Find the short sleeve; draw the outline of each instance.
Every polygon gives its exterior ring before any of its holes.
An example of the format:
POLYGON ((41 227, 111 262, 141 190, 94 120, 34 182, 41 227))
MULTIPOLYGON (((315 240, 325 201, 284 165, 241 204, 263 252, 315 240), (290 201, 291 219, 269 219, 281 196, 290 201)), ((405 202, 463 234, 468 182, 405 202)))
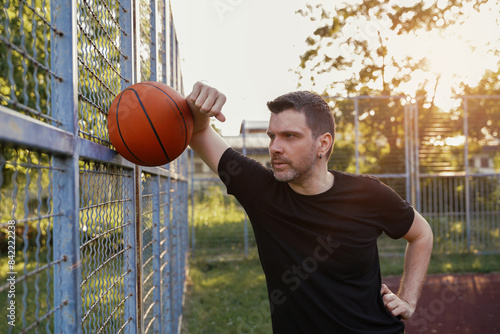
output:
POLYGON ((415 214, 413 207, 406 201, 401 198, 393 189, 381 182, 380 183, 377 201, 378 205, 380 222, 382 230, 390 237, 394 239, 398 239, 404 236, 409 230, 413 222, 415 214))
POLYGON ((269 178, 273 178, 272 172, 256 161, 243 155, 231 148, 228 148, 224 153, 219 161, 218 170, 219 177, 226 186, 228 194, 234 195, 242 205, 249 204, 257 196, 264 185, 271 181, 269 178))

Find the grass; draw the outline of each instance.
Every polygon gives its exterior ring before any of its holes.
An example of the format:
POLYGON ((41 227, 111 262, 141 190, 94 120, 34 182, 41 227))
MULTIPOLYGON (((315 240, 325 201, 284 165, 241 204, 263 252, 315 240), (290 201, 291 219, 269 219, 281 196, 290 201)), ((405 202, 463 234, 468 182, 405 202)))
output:
POLYGON ((184 315, 184 333, 272 333, 269 315, 269 306, 265 284, 265 278, 257 257, 254 253, 248 259, 237 261, 223 261, 211 262, 194 260, 190 262, 190 272, 189 293, 186 303, 184 315))

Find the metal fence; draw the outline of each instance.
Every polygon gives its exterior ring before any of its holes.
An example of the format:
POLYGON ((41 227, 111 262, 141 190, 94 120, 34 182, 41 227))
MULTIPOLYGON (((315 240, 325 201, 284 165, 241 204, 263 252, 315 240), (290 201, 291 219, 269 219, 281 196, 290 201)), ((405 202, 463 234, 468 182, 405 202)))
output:
MULTIPOLYGON (((444 110, 423 99, 413 100, 404 96, 360 96, 352 98, 326 97, 337 122, 337 132, 335 146, 328 166, 336 170, 374 175, 390 186, 413 205, 431 223, 435 238, 434 253, 499 253, 500 247, 500 96, 463 96, 455 99, 456 105, 449 110, 444 110)), ((193 181, 193 202, 198 209, 194 209, 191 230, 191 243, 194 254, 213 257, 243 257, 255 250, 255 242, 248 222, 230 198, 221 196, 226 193, 221 182, 201 174, 193 166, 191 170, 193 181), (205 201, 214 194, 219 197, 212 210, 205 208, 205 201), (218 211, 219 215, 209 220, 210 214, 218 211)), ((404 240, 393 241, 383 235, 379 240, 379 249, 382 255, 403 255, 406 244, 404 240)), ((249 133, 233 147, 242 152, 247 151, 254 156, 261 147, 252 147, 252 143, 259 142, 262 138, 249 133)), ((267 153, 265 146, 258 156, 260 160, 267 153)), ((266 164, 270 161, 260 161, 266 164)))
POLYGON ((187 156, 183 155, 170 164, 155 168, 135 166, 117 155, 109 141, 106 123, 107 109, 116 95, 132 83, 149 80, 164 82, 182 92, 182 79, 179 64, 178 46, 169 0, 107 1, 18 0, 4 2, 0 12, 0 192, 0 333, 46 332, 67 333, 126 333, 179 332, 182 311, 188 238, 188 213, 187 156))

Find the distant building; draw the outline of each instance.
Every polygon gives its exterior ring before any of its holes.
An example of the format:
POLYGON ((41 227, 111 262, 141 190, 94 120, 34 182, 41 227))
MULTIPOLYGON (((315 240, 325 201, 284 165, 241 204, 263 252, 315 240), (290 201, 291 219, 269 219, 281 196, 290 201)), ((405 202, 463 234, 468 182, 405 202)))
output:
MULTIPOLYGON (((270 167, 270 160, 268 148, 269 144, 269 138, 266 133, 269 122, 267 121, 244 121, 241 124, 239 136, 223 136, 227 143, 234 149, 252 158, 267 167, 270 167)), ((194 173, 193 177, 196 179, 214 179, 219 177, 215 173, 211 171, 207 165, 194 153, 194 159, 193 163, 194 173)))
POLYGON ((474 173, 487 174, 493 174, 499 172, 495 167, 494 158, 500 156, 500 139, 491 139, 485 145, 481 147, 481 152, 473 154, 469 159, 469 166, 470 170, 474 173))

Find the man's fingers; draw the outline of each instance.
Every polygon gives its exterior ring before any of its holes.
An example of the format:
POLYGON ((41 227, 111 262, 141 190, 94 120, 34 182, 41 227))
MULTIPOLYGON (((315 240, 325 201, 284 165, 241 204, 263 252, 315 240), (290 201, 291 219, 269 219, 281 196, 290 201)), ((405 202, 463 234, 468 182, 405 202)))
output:
POLYGON ((383 302, 388 311, 394 316, 400 316, 404 319, 409 319, 413 313, 413 311, 408 303, 404 300, 400 298, 395 294, 384 284, 382 284, 381 289, 381 293, 383 302))
POLYGON ((225 117, 221 112, 222 108, 226 101, 225 95, 221 93, 216 89, 197 81, 193 87, 193 91, 188 95, 187 99, 190 107, 194 107, 201 113, 207 116, 216 118, 223 123, 226 119, 225 117))
POLYGON ((392 291, 388 288, 386 284, 382 284, 381 287, 381 295, 383 295, 392 293, 392 291))
POLYGON ((224 114, 220 113, 216 115, 215 118, 221 122, 225 122, 226 120, 226 118, 224 114))

